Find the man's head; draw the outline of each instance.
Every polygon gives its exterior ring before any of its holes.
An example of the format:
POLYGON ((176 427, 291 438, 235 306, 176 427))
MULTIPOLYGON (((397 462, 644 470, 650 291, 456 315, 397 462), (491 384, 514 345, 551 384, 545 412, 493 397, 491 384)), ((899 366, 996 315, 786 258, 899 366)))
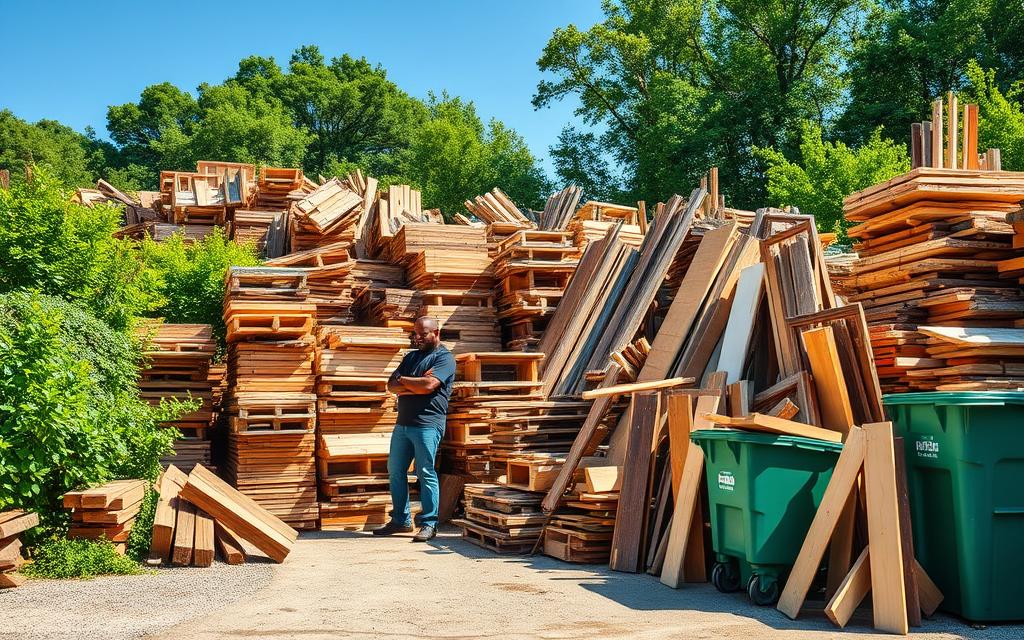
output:
POLYGON ((417 319, 415 323, 412 335, 412 341, 414 346, 421 351, 429 351, 437 347, 441 343, 439 328, 435 319, 427 316, 424 316, 417 319))

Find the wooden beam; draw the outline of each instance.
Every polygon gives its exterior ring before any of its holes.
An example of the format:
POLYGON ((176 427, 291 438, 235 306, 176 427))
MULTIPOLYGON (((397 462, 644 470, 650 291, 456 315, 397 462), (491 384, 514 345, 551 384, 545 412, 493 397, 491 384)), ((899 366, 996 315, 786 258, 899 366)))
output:
POLYGON ((829 601, 824 610, 826 617, 835 624, 841 628, 845 627, 850 618, 869 592, 871 585, 871 579, 869 557, 869 547, 865 547, 849 572, 844 578, 835 594, 829 601))
POLYGON ((676 500, 672 518, 667 551, 660 579, 662 583, 673 588, 678 588, 684 579, 683 570, 687 547, 700 490, 704 480, 704 459, 703 452, 699 445, 689 441, 686 455, 680 491, 676 500))
POLYGON ((761 261, 743 269, 740 273, 727 324, 723 335, 722 348, 717 368, 727 373, 727 383, 733 383, 743 377, 743 372, 750 346, 750 342, 763 292, 765 265, 761 261))
POLYGON ((895 458, 891 422, 881 422, 864 425, 866 445, 864 466, 867 509, 868 543, 871 549, 870 555, 874 627, 879 630, 905 635, 908 631, 907 604, 904 589, 902 550, 899 527, 899 513, 895 472, 895 458))
POLYGON ((655 392, 645 392, 635 395, 632 402, 626 453, 623 468, 623 480, 616 511, 616 519, 611 548, 609 566, 612 570, 636 573, 642 570, 641 563, 645 555, 643 550, 647 519, 653 435, 659 415, 660 394, 655 392))
POLYGON ((666 397, 668 420, 669 448, 669 457, 672 474, 671 478, 673 495, 678 500, 683 471, 685 467, 685 461, 690 442, 690 435, 693 419, 693 400, 689 394, 674 394, 670 392, 666 397))
POLYGON ((937 168, 943 168, 944 164, 943 141, 943 108, 942 99, 940 98, 932 102, 932 167, 937 168))
POLYGON ((812 438, 833 442, 842 442, 843 435, 839 432, 791 421, 760 413, 753 413, 747 416, 732 417, 715 414, 709 414, 703 417, 713 423, 728 427, 739 428, 778 434, 812 438))
POLYGON ((921 610, 924 615, 930 617, 938 608, 944 598, 944 596, 940 590, 916 559, 915 558, 914 564, 919 596, 921 610))
POLYGON ((902 553, 904 580, 904 590, 907 601, 908 623, 912 627, 921 625, 921 611, 919 597, 919 589, 914 564, 915 559, 913 543, 913 536, 906 471, 904 438, 898 436, 894 441, 895 470, 899 513, 899 523, 902 553))
POLYGON ((958 126, 959 128, 957 98, 955 92, 949 91, 947 94, 947 108, 948 130, 947 138, 948 142, 947 157, 947 167, 951 169, 957 169, 961 167, 958 161, 958 126))
POLYGON ((583 392, 581 397, 585 400, 589 400, 618 395, 649 391, 655 391, 693 384, 696 380, 691 377, 677 377, 664 380, 631 383, 599 388, 583 392))
POLYGON ((793 620, 798 616, 812 581, 817 573, 826 548, 862 468, 865 455, 865 438, 863 430, 855 427, 849 433, 830 480, 778 602, 777 609, 793 620))
POLYGON ((832 327, 826 326, 804 330, 801 334, 805 352, 809 362, 819 403, 820 415, 823 427, 845 433, 854 425, 854 418, 845 377, 840 365, 840 360, 832 327))

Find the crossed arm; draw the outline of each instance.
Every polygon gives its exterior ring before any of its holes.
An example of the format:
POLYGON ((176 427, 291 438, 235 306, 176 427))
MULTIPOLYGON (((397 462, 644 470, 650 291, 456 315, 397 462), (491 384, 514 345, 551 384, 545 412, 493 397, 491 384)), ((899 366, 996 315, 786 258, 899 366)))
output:
POLYGON ((387 386, 388 390, 398 395, 423 395, 430 394, 440 386, 440 380, 434 376, 433 368, 429 368, 421 377, 405 376, 395 376, 390 379, 387 386))

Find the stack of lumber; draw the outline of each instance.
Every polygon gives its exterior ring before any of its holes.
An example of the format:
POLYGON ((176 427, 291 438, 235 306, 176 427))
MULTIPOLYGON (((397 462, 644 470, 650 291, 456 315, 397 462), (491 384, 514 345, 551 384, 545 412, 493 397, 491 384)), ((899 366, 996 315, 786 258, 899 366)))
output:
POLYGON ((464 539, 484 548, 500 553, 528 553, 534 546, 539 538, 545 517, 540 508, 541 495, 512 489, 495 484, 471 483, 464 487, 465 518, 452 520, 452 524, 461 528, 464 539))
POLYGON ((283 227, 286 211, 265 211, 240 209, 234 212, 231 228, 231 237, 237 242, 245 244, 252 244, 260 255, 273 256, 279 255, 282 249, 273 247, 273 239, 283 233, 283 227))
POLYGON ((355 239, 355 233, 364 202, 363 194, 346 180, 334 178, 325 182, 293 204, 291 209, 290 248, 292 253, 300 252, 323 245, 339 243, 352 244, 355 239))
POLYGON ((575 185, 571 185, 550 196, 539 218, 539 228, 543 230, 562 230, 567 228, 567 224, 573 219, 583 191, 575 185))
POLYGON ((547 323, 578 264, 581 251, 573 245, 571 232, 522 230, 497 243, 494 264, 495 277, 499 280, 498 297, 498 317, 502 324, 506 349, 525 351, 536 347, 547 323))
POLYGON ((543 539, 544 554, 569 562, 595 564, 605 564, 609 561, 621 480, 621 468, 607 463, 605 458, 589 458, 581 461, 579 468, 574 476, 574 486, 565 496, 559 508, 552 516, 544 528, 543 539))
POLYGON ((320 494, 321 530, 359 529, 385 524, 391 506, 388 485, 387 459, 396 416, 394 396, 387 391, 387 379, 400 363, 409 342, 406 332, 397 328, 333 326, 318 329, 317 378, 318 416, 317 463, 320 494))
POLYGON ((316 406, 313 333, 316 306, 305 302, 307 291, 304 270, 277 268, 245 269, 234 267, 229 270, 224 312, 228 345, 228 390, 226 411, 229 417, 227 476, 237 488, 296 529, 316 528, 319 515, 316 490, 315 447, 316 406))
POLYGON ((22 532, 38 525, 39 519, 37 514, 18 510, 0 512, 0 589, 20 587, 26 579, 14 573, 21 567, 24 562, 21 551, 23 546, 19 537, 22 532))
POLYGON ((71 510, 72 525, 68 532, 69 538, 88 539, 105 538, 113 542, 118 551, 124 555, 129 535, 141 508, 143 500, 148 489, 148 483, 144 480, 116 480, 100 486, 84 490, 67 492, 63 497, 63 507, 71 510))
POLYGON ((398 328, 411 332, 422 305, 422 293, 414 290, 394 287, 388 287, 377 289, 368 287, 361 290, 357 295, 353 308, 354 315, 361 324, 398 328))
POLYGON ((919 325, 955 327, 1011 327, 1024 316, 1024 297, 1017 282, 1000 278, 1000 267, 1015 257, 1013 228, 1004 218, 1024 201, 1024 173, 927 168, 923 167, 846 197, 843 213, 854 224, 848 231, 860 256, 843 282, 851 301, 862 302, 869 323, 879 376, 886 392, 933 389, 950 384, 963 388, 1004 388, 1011 376, 967 360, 948 367, 928 355, 928 337, 919 331, 919 325))
MULTIPOLYGON (((385 257, 391 249, 391 244, 399 230, 407 223, 426 223, 443 224, 443 218, 438 210, 423 211, 421 203, 421 193, 407 185, 391 185, 386 193, 380 193, 372 212, 367 208, 368 214, 365 219, 365 223, 360 222, 361 241, 365 246, 365 253, 360 256, 385 257)), ((371 194, 368 186, 366 194, 371 194)))
POLYGON ((158 405, 163 399, 196 400, 202 404, 193 411, 163 425, 179 429, 182 436, 175 441, 174 454, 162 460, 163 464, 173 463, 188 471, 197 463, 210 465, 210 430, 213 424, 214 412, 213 382, 210 377, 210 363, 217 349, 210 324, 194 324, 146 323, 139 327, 138 333, 145 346, 143 355, 149 365, 141 373, 139 382, 140 396, 153 406, 158 405))
POLYGON ((486 223, 504 223, 526 228, 536 228, 534 222, 524 215, 517 205, 496 186, 491 192, 475 197, 472 201, 468 200, 464 203, 467 210, 477 218, 486 223))
POLYGON ((242 564, 247 558, 250 546, 277 563, 283 562, 297 538, 297 532, 252 499, 236 490, 201 465, 197 465, 188 475, 171 465, 163 473, 153 487, 159 495, 155 511, 148 563, 156 565, 163 563, 178 565, 210 566, 218 553, 226 564, 242 564))

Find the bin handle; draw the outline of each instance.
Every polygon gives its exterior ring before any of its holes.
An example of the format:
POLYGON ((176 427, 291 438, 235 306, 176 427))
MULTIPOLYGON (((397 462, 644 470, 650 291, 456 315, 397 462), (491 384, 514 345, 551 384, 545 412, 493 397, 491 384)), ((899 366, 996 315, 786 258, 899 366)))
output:
POLYGON ((1011 516, 1020 515, 1024 515, 1024 507, 1006 507, 1004 508, 998 508, 993 511, 994 515, 1006 515, 1011 516))

